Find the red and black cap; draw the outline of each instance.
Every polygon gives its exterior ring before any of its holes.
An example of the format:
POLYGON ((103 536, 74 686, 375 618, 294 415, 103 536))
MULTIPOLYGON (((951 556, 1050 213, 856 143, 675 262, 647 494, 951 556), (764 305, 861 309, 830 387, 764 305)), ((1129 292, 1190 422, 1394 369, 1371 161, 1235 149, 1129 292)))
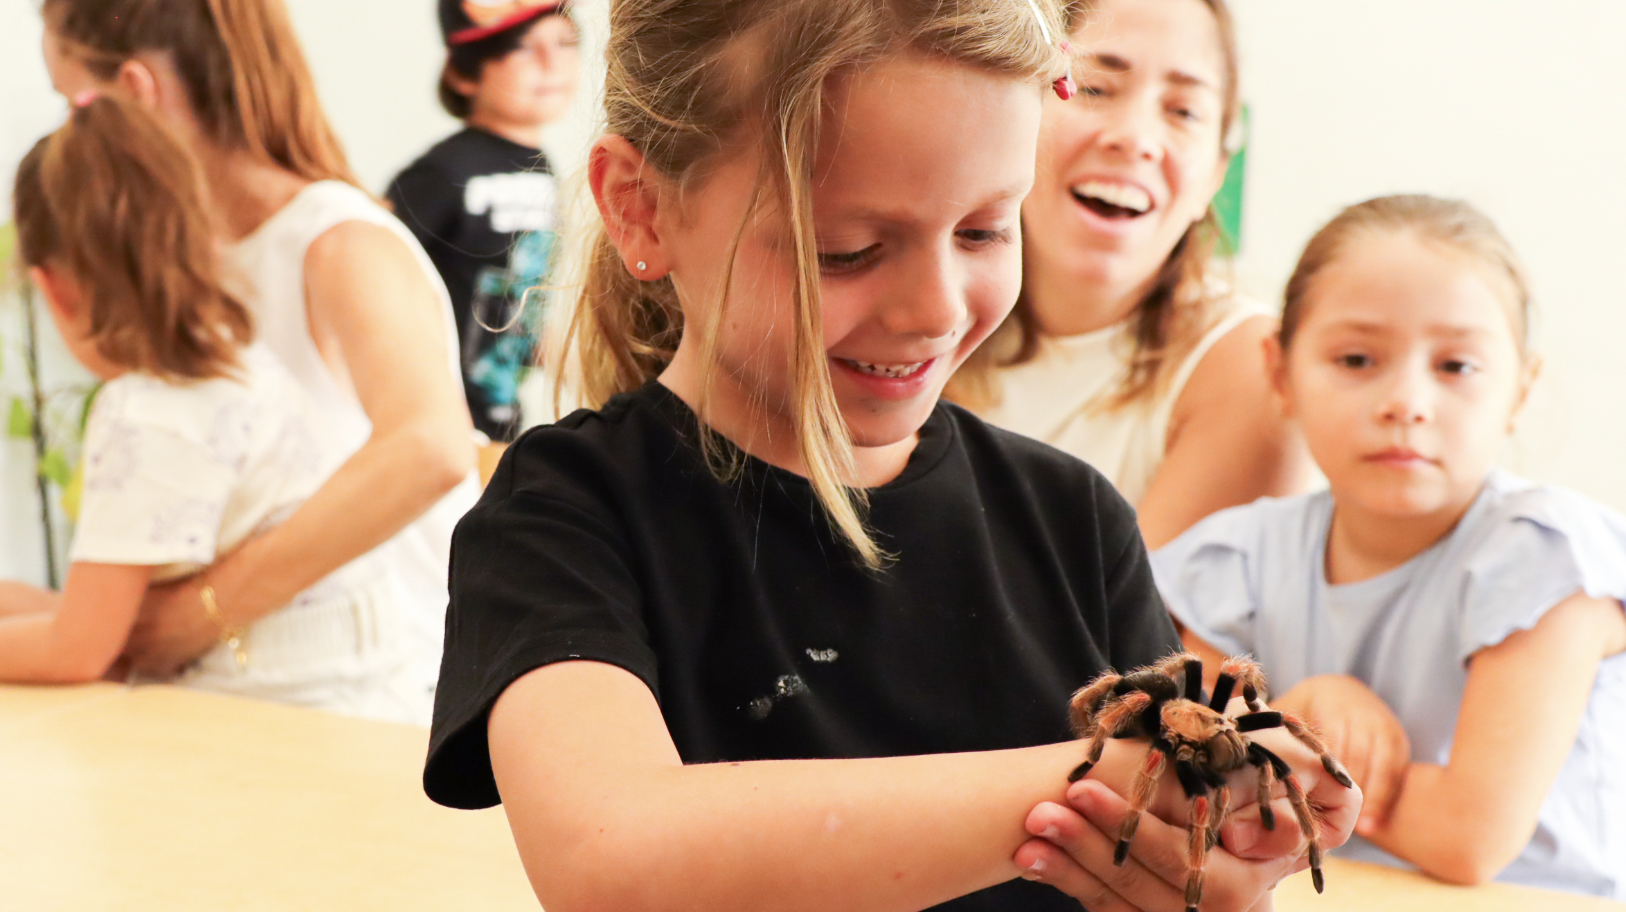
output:
POLYGON ((450 47, 476 42, 529 22, 544 15, 562 11, 569 0, 439 0, 439 13, 441 25, 446 44, 450 47))

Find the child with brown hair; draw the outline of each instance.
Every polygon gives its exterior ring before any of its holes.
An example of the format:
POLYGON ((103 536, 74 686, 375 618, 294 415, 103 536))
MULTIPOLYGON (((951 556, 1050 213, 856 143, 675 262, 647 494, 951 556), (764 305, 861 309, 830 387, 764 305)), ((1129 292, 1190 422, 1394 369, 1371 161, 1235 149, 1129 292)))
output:
POLYGON ((19 167, 14 195, 20 252, 71 353, 104 382, 88 419, 84 457, 84 488, 66 583, 60 594, 7 583, 0 591, 0 681, 46 682, 90 681, 107 673, 123 649, 147 588, 187 577, 203 578, 204 604, 223 641, 180 675, 185 685, 399 721, 423 722, 428 714, 435 650, 422 636, 386 567, 369 556, 353 561, 246 628, 226 621, 207 582, 210 566, 242 543, 280 523, 315 491, 342 457, 328 442, 320 414, 279 361, 254 339, 254 323, 246 306, 221 286, 218 245, 193 160, 164 127, 135 104, 87 95, 79 98, 67 124, 35 146, 19 167))
MULTIPOLYGON (((1067 737, 1067 698, 1105 667, 1132 668, 1176 650, 1129 506, 1086 464, 938 401, 949 375, 1008 312, 1021 277, 1019 206, 1032 181, 1042 93, 1068 88, 1055 9, 1030 0, 618 0, 611 8, 606 132, 591 151, 588 178, 604 223, 594 229, 573 337, 586 392, 599 406, 521 436, 454 537, 452 603, 425 786, 432 799, 461 808, 503 803, 534 889, 549 912, 585 909, 1068 910, 1076 900, 1018 877, 1050 877, 1098 909, 1177 906, 1185 882, 1184 829, 1146 819, 1124 868, 1114 866, 1111 840, 1068 846, 1078 878, 1049 856, 1015 864, 1034 807, 1062 797, 1085 748, 1067 737)), ((1298 835, 1278 827, 1255 862, 1217 851, 1204 897, 1208 910, 1251 908, 1297 861, 1298 835)), ((1326 807, 1325 839, 1342 843, 1359 799, 1288 742, 1303 782, 1326 807)), ((1116 741, 1092 775, 1124 789, 1142 751, 1116 741)), ((1123 801, 1107 793, 1100 815, 1122 814, 1123 801)))
MULTIPOLYGON (((54 86, 69 99, 87 90, 139 104, 167 127, 199 164, 213 221, 244 284, 241 298, 254 314, 258 340, 279 358, 322 415, 326 434, 342 455, 322 485, 287 521, 223 557, 208 574, 219 612, 235 625, 246 625, 278 609, 346 563, 370 553, 388 558, 423 629, 436 637, 444 623, 447 554, 453 525, 478 496, 473 433, 461 387, 451 306, 434 266, 405 227, 357 184, 326 116, 282 0, 42 0, 44 58, 54 86)), ((136 668, 163 678, 216 646, 219 632, 195 578, 149 588, 125 652, 136 668)))
POLYGON ((1494 466, 1538 369, 1527 339, 1529 291, 1517 258, 1490 220, 1464 203, 1421 196, 1370 199, 1339 214, 1310 241, 1288 285, 1280 335, 1270 348, 1277 399, 1300 425, 1330 490, 1232 508, 1201 522, 1152 557, 1159 585, 1194 652, 1254 653, 1280 694, 1273 702, 1318 724, 1366 791, 1367 804, 1348 856, 1390 863, 1407 862, 1459 884, 1499 879, 1626 900, 1626 576, 1626 517, 1572 491, 1529 483, 1494 466))

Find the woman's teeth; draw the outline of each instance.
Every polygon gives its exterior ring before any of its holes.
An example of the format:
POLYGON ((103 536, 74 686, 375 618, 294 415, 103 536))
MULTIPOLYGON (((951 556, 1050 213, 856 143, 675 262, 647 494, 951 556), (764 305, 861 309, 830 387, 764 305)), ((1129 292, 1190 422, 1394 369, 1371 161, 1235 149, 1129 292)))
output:
POLYGON ((929 362, 922 362, 900 365, 885 365, 868 363, 849 359, 841 359, 847 364, 862 373, 892 379, 897 379, 907 377, 915 373, 929 362))
POLYGON ((1143 215, 1152 208, 1152 201, 1148 192, 1136 186, 1092 180, 1070 187, 1071 192, 1082 201, 1103 203, 1132 215, 1143 215))

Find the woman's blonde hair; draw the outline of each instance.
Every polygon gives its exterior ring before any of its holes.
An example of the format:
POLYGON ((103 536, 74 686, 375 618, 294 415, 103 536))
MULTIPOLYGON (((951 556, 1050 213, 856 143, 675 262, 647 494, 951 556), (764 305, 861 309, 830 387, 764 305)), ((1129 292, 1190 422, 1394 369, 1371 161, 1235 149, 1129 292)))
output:
MULTIPOLYGON (((1207 314, 1201 305, 1208 300, 1214 282, 1215 252, 1224 234, 1212 204, 1204 215, 1183 234, 1159 269, 1152 286, 1133 311, 1132 346, 1125 375, 1114 395, 1100 405, 1110 408, 1122 407, 1155 393, 1168 378, 1180 352, 1196 343, 1207 314)), ((970 356, 951 381, 947 393, 952 398, 976 409, 996 405, 1000 398, 998 370, 1026 363, 1037 356, 1044 333, 1025 288, 1008 318, 982 346, 970 356)), ((1201 0, 1215 16, 1221 53, 1222 107, 1220 128, 1222 165, 1233 153, 1241 117, 1238 49, 1234 22, 1226 0, 1201 0)), ((1076 31, 1094 11, 1098 0, 1065 0, 1064 21, 1068 35, 1076 31)))
POLYGON ((1306 245, 1285 288, 1278 340, 1283 352, 1289 348, 1305 316, 1316 277, 1359 238, 1408 233, 1423 241, 1445 247, 1469 259, 1505 290, 1515 332, 1515 340, 1522 352, 1527 352, 1532 295, 1522 262, 1491 219, 1464 201, 1417 194, 1381 196, 1347 207, 1316 233, 1306 245))
MULTIPOLYGON (((723 158, 754 150, 760 162, 752 209, 774 208, 786 215, 792 264, 793 342, 788 356, 789 394, 799 450, 811 484, 838 536, 847 539, 867 566, 879 567, 885 556, 864 526, 865 493, 853 487, 852 442, 833 393, 822 336, 819 271, 810 197, 816 155, 832 96, 831 82, 901 53, 913 53, 1029 81, 1038 89, 1065 73, 1066 60, 1053 39, 1061 35, 1058 11, 1046 0, 617 0, 612 3, 605 98, 606 133, 624 137, 659 175, 681 191, 699 186, 723 158)), ((601 223, 587 234, 581 297, 566 336, 588 405, 645 385, 670 363, 686 325, 671 280, 640 281, 627 271, 601 223)), ((703 419, 718 333, 727 302, 720 300, 702 329, 701 357, 708 370, 700 404, 703 419)), ((738 450, 702 434, 706 461, 724 478, 738 466, 738 450)), ((736 254, 743 222, 731 243, 736 254)))
POLYGON ((239 349, 254 337, 249 310, 221 286, 216 235, 197 170, 190 155, 157 119, 134 103, 102 97, 76 109, 64 126, 35 145, 17 169, 13 198, 21 259, 29 266, 58 267, 75 281, 89 310, 90 339, 100 355, 113 364, 175 381, 226 376, 239 364, 239 349))
POLYGON ((44 19, 68 51, 100 79, 112 79, 124 62, 145 51, 166 54, 184 86, 193 113, 205 137, 220 148, 244 151, 311 181, 335 179, 359 186, 322 108, 308 67, 281 0, 44 0, 44 19))

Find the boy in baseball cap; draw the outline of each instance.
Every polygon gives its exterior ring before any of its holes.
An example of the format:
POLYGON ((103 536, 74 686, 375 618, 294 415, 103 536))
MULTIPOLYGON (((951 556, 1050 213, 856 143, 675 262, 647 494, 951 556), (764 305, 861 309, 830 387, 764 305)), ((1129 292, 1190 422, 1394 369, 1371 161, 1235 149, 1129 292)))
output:
POLYGON ((441 105, 465 127, 434 146, 399 174, 385 193, 399 216, 423 245, 448 287, 458 322, 465 389, 474 424, 495 441, 509 441, 524 424, 517 398, 518 385, 533 361, 540 307, 526 307, 526 291, 543 283, 554 243, 556 184, 552 168, 540 149, 543 127, 565 115, 579 83, 577 31, 563 0, 439 0, 439 17, 448 52, 438 91, 441 105))

